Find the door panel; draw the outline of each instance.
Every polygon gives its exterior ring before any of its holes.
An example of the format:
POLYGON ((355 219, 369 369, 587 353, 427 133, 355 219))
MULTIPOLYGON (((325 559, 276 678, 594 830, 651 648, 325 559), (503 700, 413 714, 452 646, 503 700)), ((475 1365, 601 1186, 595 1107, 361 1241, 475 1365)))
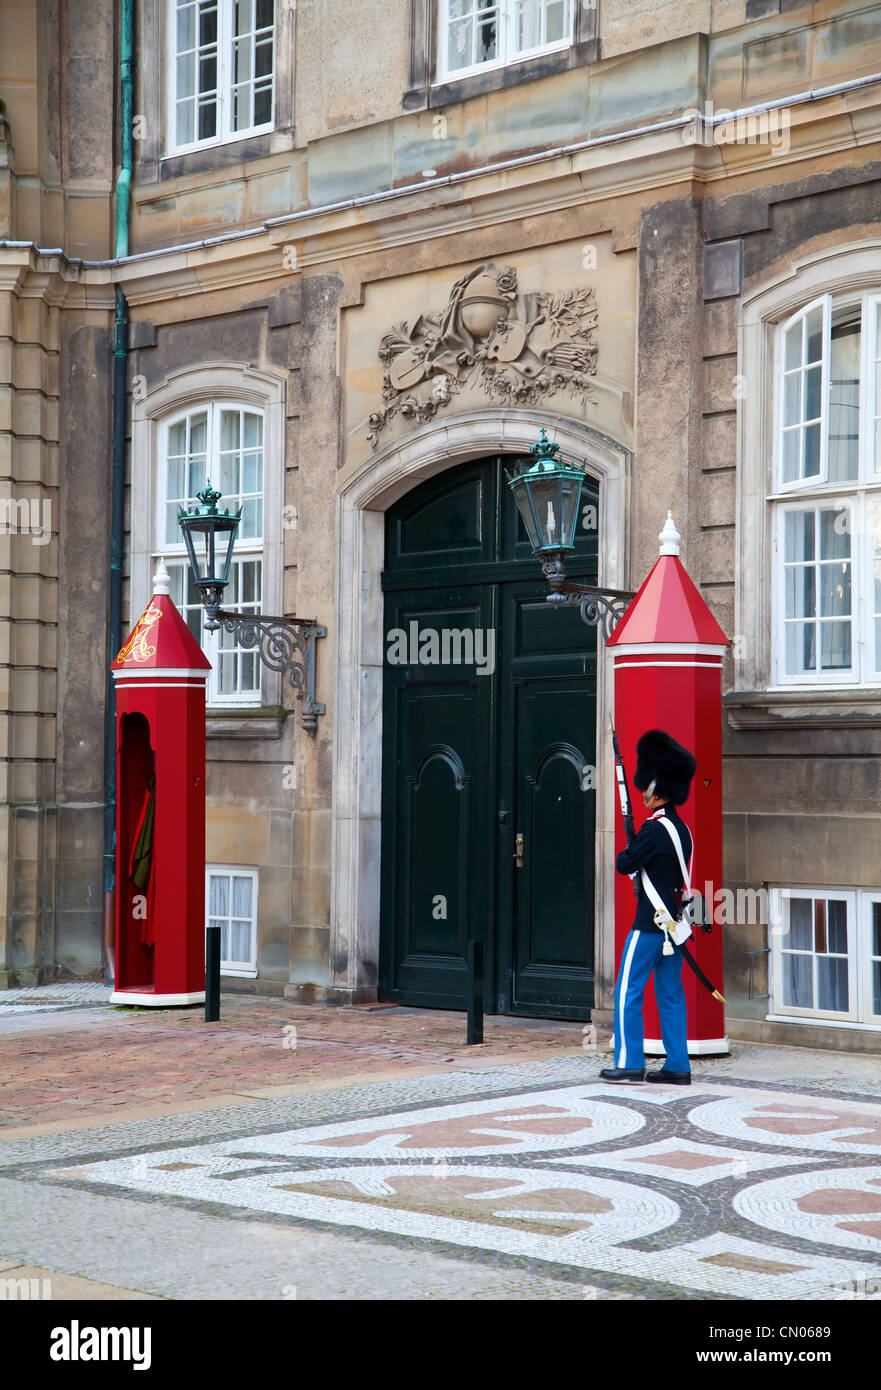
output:
MULTIPOLYGON (((385 666, 383 800, 383 916, 381 978, 384 996, 439 1007, 462 1007, 465 990, 465 947, 470 934, 486 940, 485 906, 490 888, 491 865, 479 846, 486 840, 492 770, 491 744, 485 733, 492 725, 492 676, 478 676, 476 666, 413 663, 385 666)), ((459 588, 445 591, 406 591, 386 596, 386 633, 396 629, 421 634, 490 628, 493 592, 459 588)), ((410 639, 410 656, 430 648, 410 639)))
MULTIPOLYGON (((502 459, 471 463, 420 486, 397 503, 387 516, 384 620, 387 643, 392 630, 407 634, 404 661, 386 659, 384 673, 380 998, 427 1006, 464 1008, 466 984, 465 947, 469 937, 485 942, 487 1010, 586 1019, 593 1003, 594 802, 596 630, 585 626, 573 608, 551 605, 504 478, 502 459), (495 673, 478 675, 475 665, 432 664, 432 643, 422 646, 422 634, 445 629, 494 631, 495 673), (515 866, 516 833, 524 836, 523 867, 515 866)), ((595 580, 596 532, 580 533, 570 573, 595 580)))
POLYGON ((552 997, 558 1010, 582 1012, 593 1005, 593 921, 595 802, 593 765, 594 699, 579 682, 549 679, 520 683, 516 688, 517 758, 517 792, 514 818, 516 831, 523 834, 522 867, 515 870, 515 921, 513 1005, 522 1012, 543 1008, 552 997))

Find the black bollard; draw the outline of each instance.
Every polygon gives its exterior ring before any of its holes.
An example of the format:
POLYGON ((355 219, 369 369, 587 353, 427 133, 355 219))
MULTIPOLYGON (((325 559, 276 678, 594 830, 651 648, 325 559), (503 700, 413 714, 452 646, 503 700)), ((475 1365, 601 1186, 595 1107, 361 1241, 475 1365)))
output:
POLYGON ((466 947, 466 957, 468 972, 467 1018, 467 1032, 466 1045, 483 1044, 484 987, 484 945, 482 941, 468 940, 466 947))
POLYGON ((221 926, 208 926, 206 933, 205 979, 205 1022, 218 1021, 220 1016, 220 972, 221 950, 221 926))

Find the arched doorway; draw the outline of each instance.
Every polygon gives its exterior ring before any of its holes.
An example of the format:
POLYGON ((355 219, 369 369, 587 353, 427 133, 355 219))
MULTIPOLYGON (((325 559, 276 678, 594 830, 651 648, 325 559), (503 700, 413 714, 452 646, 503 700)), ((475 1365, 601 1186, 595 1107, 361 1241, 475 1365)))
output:
MULTIPOLYGON (((594 1002, 594 868, 596 823, 596 630, 585 626, 571 607, 553 610, 505 478, 504 457, 465 462, 414 488, 387 510, 385 522, 380 951, 379 998, 414 1005, 463 1008, 466 982, 465 945, 470 937, 485 942, 488 1011, 586 1019, 594 1002)), ((586 582, 597 582, 597 486, 586 492, 570 573, 586 582)))

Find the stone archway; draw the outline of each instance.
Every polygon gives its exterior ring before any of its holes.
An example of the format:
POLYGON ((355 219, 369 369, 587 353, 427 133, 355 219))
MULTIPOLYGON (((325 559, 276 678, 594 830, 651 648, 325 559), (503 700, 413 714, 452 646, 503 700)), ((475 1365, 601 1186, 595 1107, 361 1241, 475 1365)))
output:
MULTIPOLYGON (((381 577, 384 557, 384 513, 391 504, 419 482, 470 459, 493 453, 525 454, 543 425, 564 453, 584 461, 600 485, 599 526, 602 539, 598 579, 600 587, 625 588, 628 564, 627 508, 631 455, 619 444, 579 421, 547 411, 506 409, 465 413, 429 424, 380 450, 346 478, 337 494, 336 541, 335 698, 331 864, 330 981, 327 997, 342 1002, 369 1002, 376 998, 380 924, 380 874, 383 650, 381 577)), ((602 775, 603 761, 599 756, 597 862, 605 867, 596 877, 596 921, 607 923, 596 941, 597 1007, 602 1007, 612 970, 614 879, 611 851, 614 832, 613 779, 602 775)), ((612 695, 610 663, 605 663, 597 694, 597 726, 602 738, 612 695)))

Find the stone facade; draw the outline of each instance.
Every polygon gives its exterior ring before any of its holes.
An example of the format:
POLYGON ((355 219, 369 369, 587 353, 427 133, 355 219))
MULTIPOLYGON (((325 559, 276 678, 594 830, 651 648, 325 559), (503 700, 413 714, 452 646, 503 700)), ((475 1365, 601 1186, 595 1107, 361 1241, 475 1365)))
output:
MULTIPOLYGON (((668 4, 613 0, 582 6, 570 47, 444 82, 435 62, 437 5, 424 0, 349 6, 333 0, 276 0, 276 116, 272 131, 175 155, 167 144, 166 4, 148 0, 136 7, 136 132, 129 258, 113 262, 116 85, 114 6, 0 5, 0 22, 11 35, 0 70, 0 496, 50 504, 51 536, 1 536, 4 682, 0 979, 15 984, 100 973, 103 662, 106 611, 114 287, 122 287, 131 312, 126 618, 138 617, 149 589, 159 421, 191 399, 258 401, 269 419, 265 609, 319 619, 318 698, 327 705, 313 740, 303 732, 291 693, 266 676, 261 707, 214 708, 209 715, 208 861, 251 865, 259 871, 258 975, 239 987, 331 1001, 375 998, 379 911, 383 512, 411 486, 457 463, 494 452, 521 453, 544 423, 601 479, 600 584, 636 588, 655 558, 662 515, 671 506, 683 538, 683 560, 734 644, 725 664, 725 883, 733 889, 793 884, 881 889, 878 819, 881 691, 771 690, 768 480, 773 428, 772 327, 818 294, 844 287, 881 288, 881 5, 744 0, 668 4), (483 378, 420 384, 419 407, 370 424, 385 407, 382 335, 423 315, 443 316, 454 285, 481 265, 513 269, 520 296, 593 295, 597 355, 587 392, 566 377, 551 392, 493 399, 483 378), (762 105, 765 125, 695 137, 694 113, 762 105)), ((727 930, 731 1030, 764 1037, 802 1027, 765 1022, 765 925, 756 922, 727 930)), ((600 1008, 610 1004, 613 788, 605 775, 598 791, 597 953, 600 1008)), ((601 728, 611 699, 606 675, 597 696, 601 728)))

